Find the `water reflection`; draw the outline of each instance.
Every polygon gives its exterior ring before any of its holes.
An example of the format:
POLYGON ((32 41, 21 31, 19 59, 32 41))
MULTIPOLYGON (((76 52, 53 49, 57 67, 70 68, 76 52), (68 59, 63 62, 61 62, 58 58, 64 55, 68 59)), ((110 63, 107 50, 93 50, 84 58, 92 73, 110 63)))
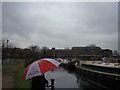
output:
POLYGON ((84 77, 83 77, 79 75, 73 71, 69 71, 62 68, 57 68, 55 69, 54 69, 46 73, 46 77, 49 81, 50 84, 50 79, 55 79, 55 88, 78 88, 80 90, 85 90, 89 88, 98 88, 96 89, 104 88, 93 83, 89 82, 89 80, 84 77))

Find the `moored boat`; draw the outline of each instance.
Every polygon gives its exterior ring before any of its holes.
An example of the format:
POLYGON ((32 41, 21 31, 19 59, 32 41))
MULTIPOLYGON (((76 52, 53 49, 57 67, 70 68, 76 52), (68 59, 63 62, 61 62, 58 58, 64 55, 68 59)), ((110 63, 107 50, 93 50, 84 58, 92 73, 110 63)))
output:
POLYGON ((81 60, 80 65, 75 66, 78 68, 76 68, 79 73, 80 74, 85 76, 85 77, 95 81, 109 88, 116 89, 120 89, 120 84, 119 86, 120 80, 120 63, 112 63, 108 62, 110 63, 107 62, 107 63, 100 61, 82 61, 81 60))

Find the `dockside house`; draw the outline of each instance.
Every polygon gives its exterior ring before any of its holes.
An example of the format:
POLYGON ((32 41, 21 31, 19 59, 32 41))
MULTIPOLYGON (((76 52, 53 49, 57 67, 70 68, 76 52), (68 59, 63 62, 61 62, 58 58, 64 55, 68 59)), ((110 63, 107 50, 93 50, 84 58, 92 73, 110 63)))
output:
POLYGON ((73 57, 77 57, 82 60, 101 60, 102 56, 102 49, 99 47, 72 47, 73 55, 73 57))
POLYGON ((108 49, 102 49, 102 57, 111 57, 112 55, 112 50, 108 49))

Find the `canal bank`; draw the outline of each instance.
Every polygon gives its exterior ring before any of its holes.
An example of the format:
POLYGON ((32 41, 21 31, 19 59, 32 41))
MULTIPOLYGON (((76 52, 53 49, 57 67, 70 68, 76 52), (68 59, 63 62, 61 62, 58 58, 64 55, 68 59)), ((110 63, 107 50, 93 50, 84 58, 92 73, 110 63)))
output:
POLYGON ((91 80, 92 81, 96 82, 102 85, 103 87, 103 85, 108 88, 114 90, 119 90, 120 88, 120 86, 117 84, 120 83, 120 76, 117 74, 113 74, 99 71, 92 70, 84 67, 79 67, 81 66, 77 67, 76 68, 78 73, 83 76, 91 80))

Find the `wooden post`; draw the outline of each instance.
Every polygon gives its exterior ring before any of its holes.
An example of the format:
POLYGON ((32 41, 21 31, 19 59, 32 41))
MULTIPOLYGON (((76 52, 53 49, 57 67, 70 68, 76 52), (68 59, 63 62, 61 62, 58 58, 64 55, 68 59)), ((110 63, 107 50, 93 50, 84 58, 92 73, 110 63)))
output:
POLYGON ((55 79, 51 79, 51 90, 54 90, 54 83, 55 79))

